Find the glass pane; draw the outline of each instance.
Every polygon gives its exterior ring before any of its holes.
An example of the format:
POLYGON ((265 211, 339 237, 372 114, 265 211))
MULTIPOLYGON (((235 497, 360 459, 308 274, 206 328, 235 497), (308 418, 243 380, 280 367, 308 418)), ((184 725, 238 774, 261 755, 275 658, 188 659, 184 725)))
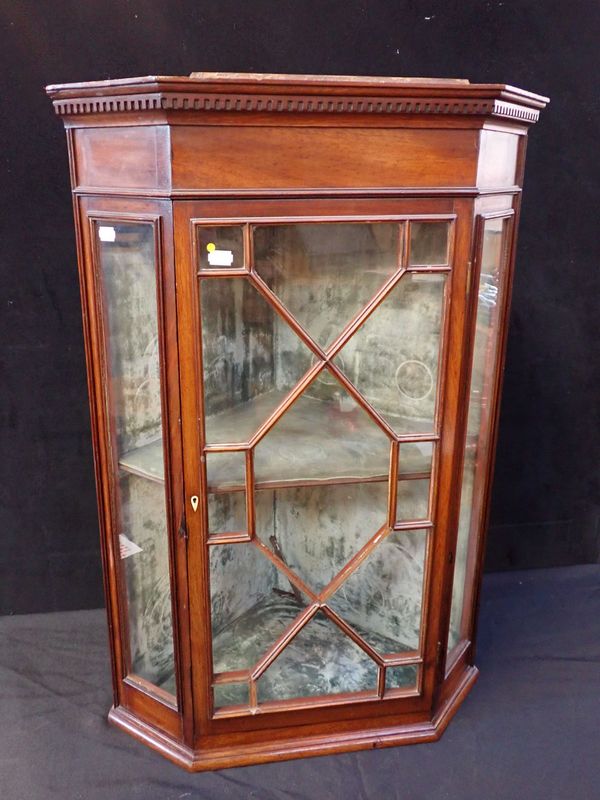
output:
POLYGON ((346 563, 386 522, 388 510, 388 480, 390 443, 386 435, 329 372, 330 380, 313 382, 255 448, 255 473, 258 486, 273 487, 272 491, 257 491, 256 520, 258 537, 295 572, 315 592, 320 592, 346 563))
POLYGON ((378 671, 375 662, 320 611, 302 629, 258 681, 258 696, 259 702, 372 690, 376 688, 378 671))
POLYGON ((398 269, 400 225, 387 223, 365 224, 320 223, 270 226, 258 226, 254 228, 254 261, 257 272, 312 338, 323 348, 330 344, 394 272, 398 269))
POLYGON ((216 545, 210 547, 210 569, 211 613, 213 644, 213 671, 218 673, 252 668, 305 607, 307 603, 304 597, 252 543, 216 545))
POLYGON ((175 693, 167 521, 166 511, 160 382, 154 229, 150 224, 102 224, 97 226, 99 259, 103 285, 111 408, 118 463, 115 485, 119 517, 117 521, 126 588, 130 660, 129 668, 133 673, 170 692, 175 693))
POLYGON ((410 255, 409 262, 410 266, 425 265, 448 265, 448 244, 449 222, 410 222, 410 255))
POLYGON ((483 486, 482 479, 487 469, 488 450, 490 443, 491 404, 499 341, 499 315, 503 300, 500 293, 503 286, 502 280, 506 257, 506 235, 508 219, 491 219, 484 222, 483 246, 478 294, 476 322, 468 412, 466 447, 464 461, 457 546, 455 564, 448 649, 454 647, 467 632, 462 622, 466 582, 471 579, 467 574, 469 545, 473 537, 479 534, 480 515, 483 486))
POLYGON ((213 699, 215 709, 230 706, 245 705, 246 707, 249 703, 248 683, 228 683, 226 684, 215 684, 213 687, 213 699))
POLYGON ((206 460, 208 499, 208 520, 209 534, 232 532, 247 532, 245 477, 245 452, 227 452, 225 453, 206 453, 206 460))
POLYGON ((311 366, 311 353, 256 289, 248 279, 242 278, 206 278, 201 281, 201 311, 206 443, 247 442, 311 366))
POLYGON ((398 531, 390 533, 345 581, 327 603, 335 611, 359 633, 373 648, 383 654, 388 654, 419 649, 422 604, 427 544, 427 532, 423 530, 413 531, 398 531))
POLYGON ((429 509, 430 479, 432 465, 433 445, 429 442, 420 442, 418 443, 401 443, 399 449, 399 455, 396 512, 396 521, 401 522, 413 520, 429 519, 430 513, 429 509), (413 476, 428 476, 418 478, 413 476))
POLYGON ((387 513, 388 481, 380 483, 344 484, 339 485, 296 487, 257 492, 256 515, 256 535, 315 593, 320 593, 350 559, 385 524, 387 513))
POLYGON ((197 226, 196 228, 199 251, 199 264, 201 270, 220 269, 226 268, 239 269, 244 268, 243 226, 197 226))
POLYGON ((407 666, 390 667, 386 668, 385 685, 385 690, 404 689, 415 689, 417 685, 418 671, 418 666, 411 665, 407 666))
POLYGON ((334 359, 335 363, 398 434, 433 432, 437 387, 437 378, 440 355, 443 300, 446 276, 442 274, 406 274, 399 282, 381 304, 362 325, 334 359))
POLYGON ((329 371, 325 369, 305 390, 255 448, 255 474, 257 484, 262 485, 266 483, 289 484, 323 482, 356 482, 362 480, 386 480, 388 475, 390 446, 388 437, 329 371))

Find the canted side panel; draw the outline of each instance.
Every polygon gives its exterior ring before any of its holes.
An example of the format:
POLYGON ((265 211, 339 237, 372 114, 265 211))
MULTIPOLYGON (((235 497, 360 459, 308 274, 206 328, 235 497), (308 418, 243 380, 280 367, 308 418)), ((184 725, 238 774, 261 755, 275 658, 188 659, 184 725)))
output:
POLYGON ((444 130, 367 128, 253 127, 240 128, 226 127, 174 126, 171 131, 173 158, 173 190, 310 188, 419 187, 457 187, 474 185, 477 165, 477 130, 444 130))
POLYGON ((448 646, 447 672, 451 670, 464 651, 466 643, 470 640, 473 620, 473 599, 479 579, 477 575, 485 508, 489 493, 491 471, 493 467, 493 447, 506 316, 509 298, 510 257, 514 228, 514 213, 512 209, 478 215, 476 224, 474 262, 475 266, 472 327, 470 340, 471 364, 467 405, 463 467, 448 646))
POLYGON ((477 173, 477 186, 481 189, 497 189, 508 188, 518 184, 517 171, 519 144, 522 138, 519 134, 504 131, 490 130, 485 130, 480 131, 479 154, 477 173))
MULTIPOLYGON (((176 425, 167 436, 166 425, 171 423, 170 410, 177 417, 178 395, 175 375, 166 381, 166 363, 177 365, 172 336, 164 337, 165 308, 172 304, 172 284, 167 278, 163 284, 163 244, 169 257, 168 237, 160 237, 164 218, 168 224, 170 207, 160 204, 92 198, 81 201, 80 229, 84 246, 81 268, 84 290, 84 314, 90 322, 86 335, 89 350, 90 390, 94 398, 92 423, 96 434, 95 445, 108 600, 115 656, 116 700, 141 718, 176 735, 182 726, 175 705, 175 683, 166 689, 159 687, 155 663, 150 673, 145 674, 150 662, 138 653, 140 642, 157 633, 162 626, 159 620, 171 618, 169 585, 173 586, 173 544, 169 533, 181 516, 181 505, 175 485, 168 491, 158 516, 162 517, 159 534, 162 557, 162 574, 160 610, 151 597, 152 589, 135 581, 143 574, 133 566, 133 559, 150 556, 158 569, 153 528, 144 519, 156 516, 156 496, 165 495, 165 475, 172 473, 161 459, 159 481, 144 478, 142 470, 132 472, 125 459, 116 457, 115 426, 118 422, 128 443, 133 430, 128 422, 130 415, 115 407, 115 399, 125 393, 136 402, 144 400, 129 379, 129 369, 138 344, 131 343, 109 370, 107 337, 119 331, 114 314, 107 316, 106 273, 116 271, 120 280, 141 285, 143 267, 153 266, 149 281, 154 287, 152 297, 139 297, 134 305, 141 309, 156 308, 157 340, 147 353, 154 352, 139 386, 154 385, 155 408, 144 405, 144 429, 147 412, 157 416, 160 403, 165 427, 164 440, 166 465, 175 464, 181 456, 176 425), (123 515, 123 492, 116 491, 128 474, 133 479, 126 498, 130 504, 134 493, 143 488, 142 494, 153 493, 153 498, 139 496, 134 505, 145 510, 128 521, 123 515), (127 549, 122 540, 123 525, 130 533, 127 549), (122 253, 100 251, 100 245, 120 249, 122 253), (133 250, 145 243, 137 259, 133 250), (123 565, 130 565, 124 574, 123 565)), ((172 674, 174 668, 173 647, 171 642, 168 669, 172 674)), ((125 287, 122 301, 127 304, 129 294, 125 287)), ((179 470, 175 469, 172 483, 177 484, 179 470)), ((140 329, 136 334, 142 338, 147 333, 140 329)), ((155 653, 163 648, 150 645, 155 653)), ((120 448, 128 452, 129 444, 120 448)))
POLYGON ((167 191, 170 185, 169 144, 169 126, 133 126, 127 127, 79 128, 73 131, 74 147, 74 188, 79 191, 110 190, 117 195, 121 190, 155 191, 167 191))

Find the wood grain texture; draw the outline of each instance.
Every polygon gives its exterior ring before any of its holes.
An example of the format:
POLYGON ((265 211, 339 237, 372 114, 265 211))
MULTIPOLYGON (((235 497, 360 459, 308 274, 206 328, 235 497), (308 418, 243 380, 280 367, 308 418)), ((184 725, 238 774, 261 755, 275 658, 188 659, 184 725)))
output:
POLYGON ((225 128, 176 126, 172 129, 173 171, 172 185, 174 189, 269 189, 303 187, 344 187, 353 188, 373 186, 375 179, 384 186, 469 186, 475 183, 477 136, 475 131, 458 131, 375 129, 358 130, 343 128, 229 127, 225 128))
POLYGON ((380 719, 374 724, 336 726, 335 732, 314 726, 305 731, 300 728, 295 728, 282 733, 275 744, 259 740, 253 741, 249 738, 246 744, 219 745, 213 748, 193 750, 167 735, 160 729, 143 722, 120 707, 111 709, 109 716, 109 721, 180 766, 191 772, 196 772, 287 760, 311 756, 330 755, 338 753, 437 741, 441 736, 478 677, 478 670, 474 667, 465 667, 453 682, 452 688, 431 719, 418 715, 380 719))
POLYGON ((74 130, 74 154, 76 182, 89 188, 113 188, 117 187, 136 191, 152 189, 168 189, 170 185, 169 142, 168 129, 163 126, 138 127, 110 127, 78 129, 74 130))
POLYGON ((142 113, 163 110, 237 113, 281 113, 381 115, 402 114, 499 116, 527 123, 535 122, 549 99, 505 84, 473 84, 459 80, 448 80, 336 76, 244 75, 237 73, 193 73, 191 77, 151 76, 140 78, 47 86, 47 92, 53 100, 56 112, 67 117, 82 115, 128 112, 142 113))

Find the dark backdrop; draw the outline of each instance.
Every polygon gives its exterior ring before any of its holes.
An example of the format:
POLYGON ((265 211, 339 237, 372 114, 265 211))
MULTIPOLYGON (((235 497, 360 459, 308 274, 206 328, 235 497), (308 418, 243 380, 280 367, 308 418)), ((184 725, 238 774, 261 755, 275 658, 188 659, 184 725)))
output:
POLYGON ((487 2, 336 0, 251 2, 238 0, 105 0, 1 1, 0 61, 2 118, 0 217, 1 398, 0 531, 0 612, 9 613, 90 607, 102 604, 98 539, 66 146, 62 127, 43 92, 44 84, 148 74, 187 74, 193 70, 244 71, 462 77, 481 82, 506 82, 550 96, 552 102, 531 131, 488 551, 488 568, 533 567, 598 560, 598 303, 599 67, 600 3, 557 0, 487 2))

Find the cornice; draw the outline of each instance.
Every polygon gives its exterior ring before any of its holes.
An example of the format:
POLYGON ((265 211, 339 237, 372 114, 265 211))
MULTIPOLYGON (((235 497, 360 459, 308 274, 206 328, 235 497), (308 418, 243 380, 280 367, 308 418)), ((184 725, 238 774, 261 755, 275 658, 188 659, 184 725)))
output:
POLYGON ((48 86, 46 91, 53 101, 56 113, 61 116, 156 112, 155 111, 239 114, 394 115, 420 115, 481 116, 500 117, 530 124, 537 121, 540 109, 548 102, 547 98, 502 84, 471 84, 466 81, 452 80, 376 78, 352 78, 329 76, 271 76, 231 75, 198 73, 189 78, 154 77, 48 86))

